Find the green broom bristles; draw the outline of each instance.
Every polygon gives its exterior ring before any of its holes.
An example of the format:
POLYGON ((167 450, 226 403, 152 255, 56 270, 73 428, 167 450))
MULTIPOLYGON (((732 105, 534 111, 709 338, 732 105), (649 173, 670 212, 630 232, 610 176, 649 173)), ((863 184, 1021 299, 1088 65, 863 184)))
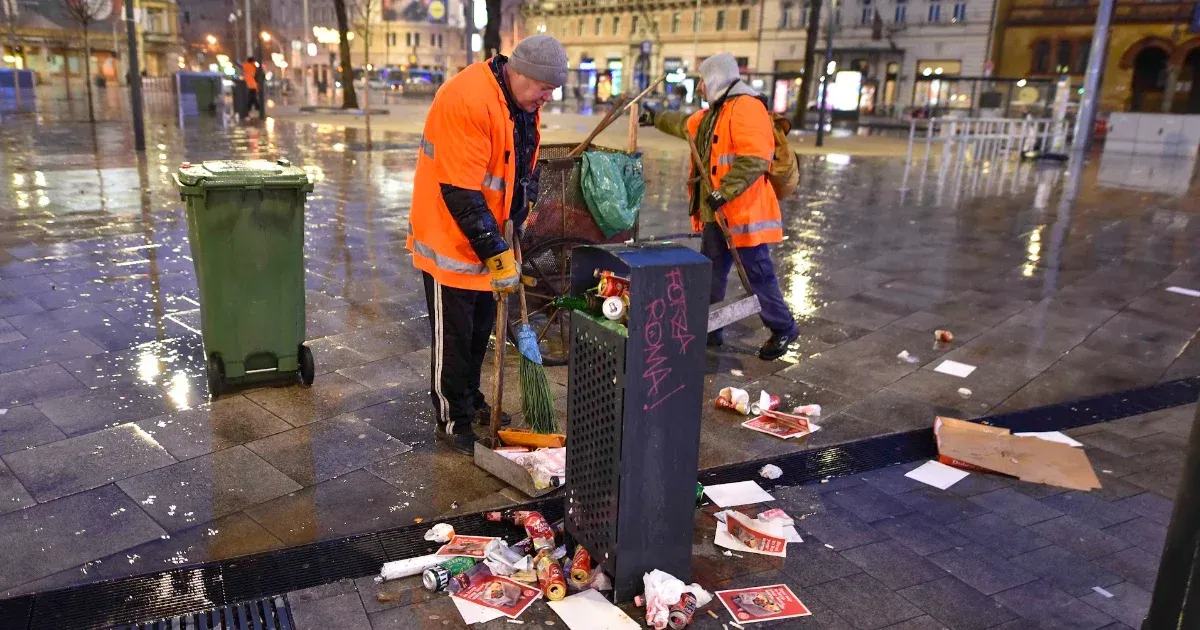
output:
POLYGON ((536 433, 543 434, 558 433, 558 427, 555 416, 553 395, 546 375, 543 366, 530 360, 521 354, 519 374, 522 397, 522 412, 526 423, 536 433))

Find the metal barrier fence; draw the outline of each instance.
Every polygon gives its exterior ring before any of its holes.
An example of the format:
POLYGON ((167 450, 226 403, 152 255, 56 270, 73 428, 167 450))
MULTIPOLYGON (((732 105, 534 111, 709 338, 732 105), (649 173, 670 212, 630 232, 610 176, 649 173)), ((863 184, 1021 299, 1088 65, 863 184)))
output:
POLYGON ((1068 122, 1046 118, 935 118, 928 121, 922 138, 918 136, 916 121, 910 123, 906 164, 901 187, 901 191, 907 191, 918 143, 925 147, 921 160, 921 180, 927 176, 930 161, 936 154, 935 146, 940 145, 938 185, 944 185, 946 176, 952 167, 960 176, 969 163, 973 166, 1005 164, 1015 159, 1050 154, 1064 154, 1068 148, 1068 122))

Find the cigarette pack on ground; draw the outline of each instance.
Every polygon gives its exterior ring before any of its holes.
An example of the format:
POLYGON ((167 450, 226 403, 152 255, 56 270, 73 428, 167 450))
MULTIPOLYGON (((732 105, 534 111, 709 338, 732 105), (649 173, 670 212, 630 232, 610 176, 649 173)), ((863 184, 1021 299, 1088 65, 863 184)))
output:
POLYGON ((934 432, 941 463, 971 471, 1000 473, 1033 483, 1040 483, 1084 491, 1100 488, 1100 483, 1084 450, 1034 437, 1013 436, 1009 430, 950 418, 938 417, 934 425, 934 432))

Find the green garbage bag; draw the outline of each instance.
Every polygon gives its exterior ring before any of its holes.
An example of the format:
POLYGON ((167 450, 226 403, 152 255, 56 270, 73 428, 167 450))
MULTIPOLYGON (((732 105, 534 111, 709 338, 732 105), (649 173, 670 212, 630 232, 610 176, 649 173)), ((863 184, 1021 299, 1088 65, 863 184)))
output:
POLYGON ((623 153, 601 152, 584 152, 582 165, 581 186, 584 200, 596 223, 607 238, 632 228, 636 222, 645 187, 641 159, 623 153))

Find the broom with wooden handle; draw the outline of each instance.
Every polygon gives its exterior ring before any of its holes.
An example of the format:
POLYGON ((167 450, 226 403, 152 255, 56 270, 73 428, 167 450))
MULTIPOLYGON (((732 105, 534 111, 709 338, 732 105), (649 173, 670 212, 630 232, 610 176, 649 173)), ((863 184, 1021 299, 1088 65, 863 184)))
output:
MULTIPOLYGON (((536 333, 528 324, 528 311, 524 284, 518 284, 520 312, 521 319, 516 332, 516 344, 520 355, 519 374, 522 397, 522 413, 526 423, 535 433, 545 434, 558 433, 558 428, 554 412, 554 399, 542 361, 536 333)), ((523 264, 522 249, 518 238, 514 233, 512 240, 517 265, 519 270, 523 264)))

